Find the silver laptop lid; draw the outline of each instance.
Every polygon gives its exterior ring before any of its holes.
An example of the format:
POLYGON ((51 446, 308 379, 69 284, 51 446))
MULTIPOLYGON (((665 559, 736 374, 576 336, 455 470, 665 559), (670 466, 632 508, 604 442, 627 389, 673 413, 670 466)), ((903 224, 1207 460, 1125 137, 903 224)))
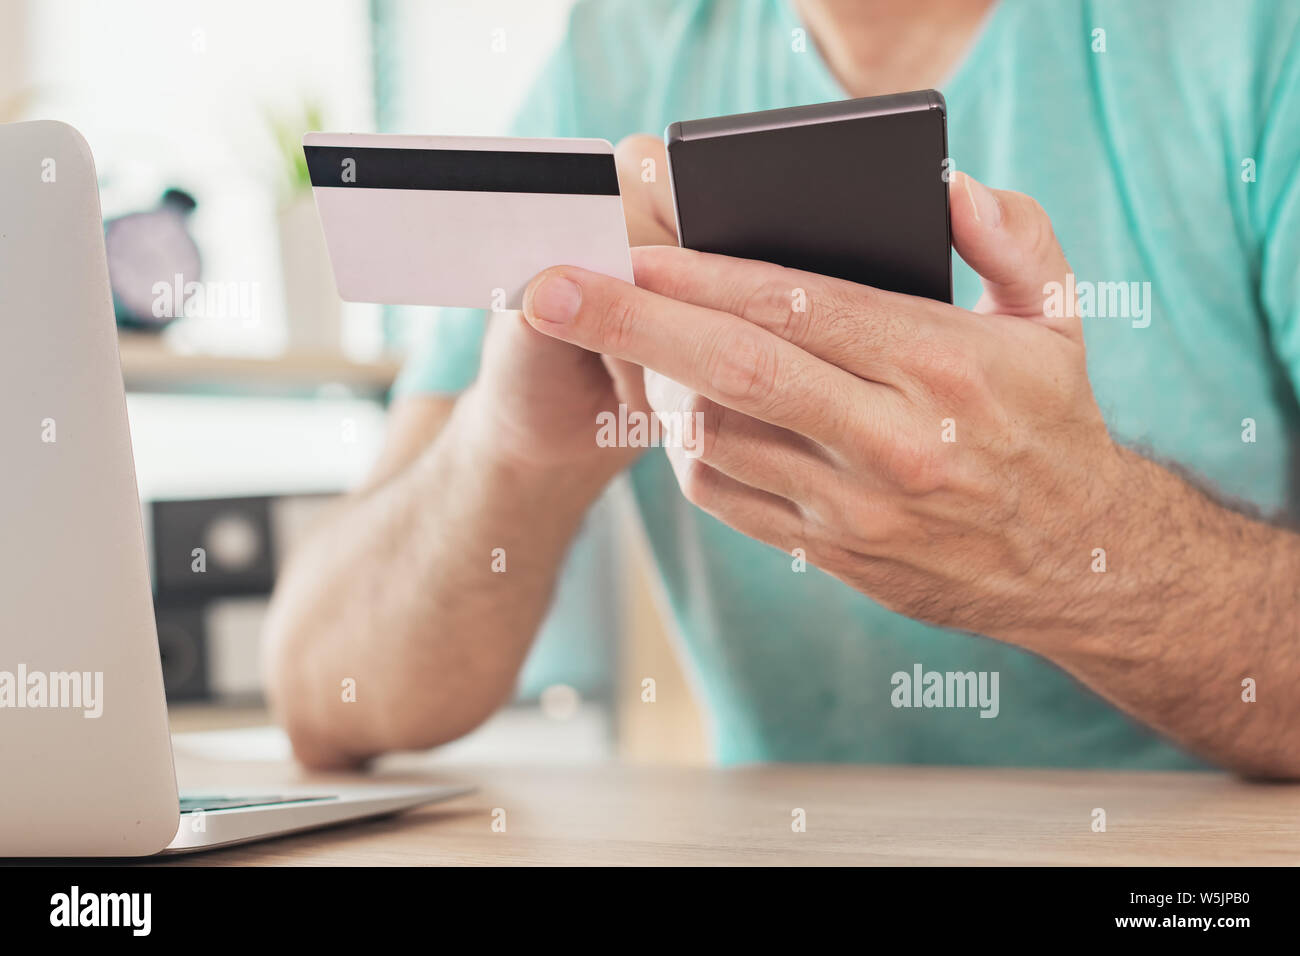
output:
POLYGON ((0 125, 0 855, 138 855, 164 848, 178 830, 178 805, 146 558, 107 270, 96 176, 89 146, 72 127, 45 121, 0 125))

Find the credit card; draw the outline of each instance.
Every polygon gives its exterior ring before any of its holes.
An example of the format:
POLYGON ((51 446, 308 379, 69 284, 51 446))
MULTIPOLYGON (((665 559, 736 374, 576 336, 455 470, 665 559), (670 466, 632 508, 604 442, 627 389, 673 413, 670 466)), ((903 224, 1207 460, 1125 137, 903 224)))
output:
POLYGON ((340 297, 349 302, 501 309, 519 309, 528 280, 547 267, 566 263, 633 282, 628 240, 612 145, 605 140, 308 133, 302 143, 340 297))

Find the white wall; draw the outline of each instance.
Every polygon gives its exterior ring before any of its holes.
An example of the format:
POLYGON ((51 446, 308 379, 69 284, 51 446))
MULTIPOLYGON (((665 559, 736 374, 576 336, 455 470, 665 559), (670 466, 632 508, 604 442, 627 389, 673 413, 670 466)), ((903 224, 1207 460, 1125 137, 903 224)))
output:
MULTIPOLYGON (((263 319, 255 324, 193 317, 167 333, 187 350, 270 355, 284 347, 284 325, 275 218, 278 167, 267 130, 266 113, 291 110, 308 99, 323 103, 327 127, 344 132, 374 129, 370 11, 369 0, 114 0, 0 0, 0 83, 20 59, 3 57, 4 37, 22 31, 26 38, 26 83, 36 94, 28 116, 56 118, 76 125, 89 140, 98 162, 106 217, 154 204, 164 187, 175 184, 193 192, 201 203, 192 223, 203 253, 207 281, 255 283, 263 319)), ((401 91, 391 131, 489 134, 502 132, 564 28, 572 0, 398 0, 390 6, 398 26, 392 47, 384 50, 401 91)), ((372 353, 378 346, 378 309, 347 306, 346 342, 355 354, 372 353)))
POLYGON ((391 132, 491 135, 503 133, 541 66, 562 35, 573 0, 442 0, 432 3, 421 0, 400 0, 393 6, 402 25, 397 52, 405 93, 400 110, 400 128, 391 132))
POLYGON ((224 352, 270 353, 282 347, 283 329, 275 216, 278 168, 266 120, 267 112, 292 109, 308 98, 322 101, 330 125, 349 130, 372 129, 368 3, 364 0, 315 0, 311 4, 239 0, 30 0, 27 9, 28 76, 37 96, 28 114, 72 123, 86 136, 96 157, 106 217, 154 204, 165 186, 177 185, 194 193, 200 204, 192 223, 204 255, 204 278, 211 281, 257 283, 264 320, 255 324, 218 320, 187 320, 186 337, 191 347, 224 352))
POLYGON ((384 435, 384 410, 371 401, 341 397, 312 399, 131 394, 127 398, 140 493, 142 499, 334 492, 350 488, 361 482, 376 457, 384 435))

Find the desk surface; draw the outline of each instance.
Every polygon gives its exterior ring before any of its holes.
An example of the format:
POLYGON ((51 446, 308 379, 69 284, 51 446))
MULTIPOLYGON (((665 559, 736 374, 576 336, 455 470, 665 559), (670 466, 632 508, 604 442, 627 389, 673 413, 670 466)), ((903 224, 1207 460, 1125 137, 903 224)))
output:
MULTIPOLYGON (((1213 774, 864 767, 777 766, 718 769, 613 765, 529 767, 429 765, 386 763, 380 776, 404 782, 464 782, 479 787, 476 793, 397 816, 170 860, 192 864, 424 865, 429 864, 895 864, 1070 865, 1300 864, 1300 786, 1252 784, 1213 774), (1092 831, 1094 807, 1106 810, 1106 832, 1092 831), (792 832, 793 809, 806 812, 806 832, 792 832), (491 830, 495 808, 505 810, 506 833, 491 830)), ((177 757, 180 785, 192 789, 357 779, 307 774, 289 764, 269 760, 241 762, 197 758, 180 750, 177 757)))

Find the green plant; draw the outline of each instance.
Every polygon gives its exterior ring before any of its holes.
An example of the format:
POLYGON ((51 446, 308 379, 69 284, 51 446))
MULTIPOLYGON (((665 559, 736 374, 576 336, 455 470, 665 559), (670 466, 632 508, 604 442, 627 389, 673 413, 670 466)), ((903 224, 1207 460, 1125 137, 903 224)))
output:
POLYGON ((306 102, 297 112, 290 114, 267 112, 267 122, 271 132, 279 162, 279 180, 283 200, 288 201, 311 190, 311 182, 302 145, 302 137, 305 132, 323 129, 322 109, 316 102, 306 102))

